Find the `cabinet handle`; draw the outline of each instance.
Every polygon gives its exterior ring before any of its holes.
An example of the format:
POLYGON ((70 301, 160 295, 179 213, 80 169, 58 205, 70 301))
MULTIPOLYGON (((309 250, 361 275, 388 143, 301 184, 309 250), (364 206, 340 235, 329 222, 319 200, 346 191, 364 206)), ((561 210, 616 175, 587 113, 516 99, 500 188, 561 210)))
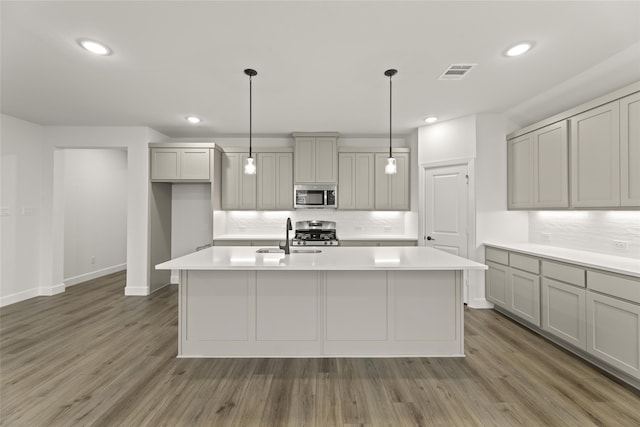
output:
POLYGON ((437 240, 431 237, 431 236, 427 236, 426 239, 430 241, 434 241, 437 240))

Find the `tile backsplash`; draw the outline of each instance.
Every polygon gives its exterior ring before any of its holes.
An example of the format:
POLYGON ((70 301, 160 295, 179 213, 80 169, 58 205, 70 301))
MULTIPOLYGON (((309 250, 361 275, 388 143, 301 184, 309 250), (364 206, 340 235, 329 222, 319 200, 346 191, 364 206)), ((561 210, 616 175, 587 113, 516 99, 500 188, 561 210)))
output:
POLYGON ((621 256, 640 259, 640 211, 541 211, 529 213, 529 241, 533 243, 621 256))
POLYGON ((418 225, 417 214, 413 212, 389 211, 348 211, 326 210, 297 210, 293 211, 234 211, 218 212, 226 218, 220 218, 220 222, 225 224, 224 230, 218 229, 216 234, 248 234, 252 235, 275 234, 284 234, 285 219, 290 216, 295 228, 295 221, 312 220, 324 220, 335 221, 338 237, 366 235, 413 235, 417 236, 418 225))

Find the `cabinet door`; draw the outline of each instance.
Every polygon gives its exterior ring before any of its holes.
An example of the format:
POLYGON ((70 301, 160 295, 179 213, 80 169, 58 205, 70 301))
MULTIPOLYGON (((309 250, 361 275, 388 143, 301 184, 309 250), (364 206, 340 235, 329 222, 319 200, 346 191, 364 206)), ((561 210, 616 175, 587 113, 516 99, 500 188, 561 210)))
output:
POLYGON ((276 153, 258 153, 256 166, 257 170, 257 209, 276 209, 277 187, 277 174, 276 153))
POLYGON ((397 173, 392 175, 385 174, 384 171, 388 155, 384 153, 376 153, 375 158, 375 209, 384 210, 406 210, 410 209, 410 184, 409 186, 410 170, 409 153, 398 153, 394 154, 397 166, 397 173))
POLYGON ((391 208, 395 210, 409 210, 410 206, 410 184, 409 180, 410 176, 409 156, 408 153, 400 153, 393 155, 396 159, 397 169, 397 173, 393 175, 390 175, 390 190, 391 208))
POLYGON ((509 306, 512 312, 523 319, 537 326, 540 326, 540 277, 537 275, 511 268, 509 270, 509 283, 511 288, 511 292, 509 306))
POLYGON ((241 169, 240 158, 241 157, 240 153, 225 153, 222 157, 222 169, 221 173, 222 187, 222 196, 221 205, 222 209, 239 209, 240 204, 239 197, 239 190, 240 186, 239 179, 239 170, 241 169))
POLYGON ((569 204, 568 189, 568 145, 567 120, 547 126, 535 132, 533 136, 534 144, 534 204, 536 208, 559 207, 567 208, 569 204))
POLYGON ((315 157, 316 153, 315 146, 315 138, 311 137, 299 137, 295 139, 295 146, 294 179, 296 183, 314 183, 316 178, 316 172, 315 168, 316 164, 315 157))
POLYGON ((510 293, 511 290, 508 281, 508 267, 491 262, 486 262, 488 269, 485 274, 486 299, 493 303, 506 309, 509 309, 510 293))
POLYGON ((181 165, 180 172, 181 170, 180 178, 186 180, 210 180, 210 149, 206 148, 204 149, 180 149, 180 155, 181 165))
POLYGON ((571 198, 573 207, 611 207, 620 206, 620 139, 619 102, 616 101, 588 111, 571 118, 571 198))
POLYGON ((178 180, 180 177, 180 165, 181 165, 179 149, 161 149, 155 148, 151 150, 151 180, 178 180))
POLYGON ((375 155, 375 209, 380 210, 387 210, 391 209, 390 190, 390 182, 389 175, 384 174, 384 169, 387 162, 387 155, 379 153, 375 155))
POLYGON ((542 329, 585 351, 586 349, 586 290, 581 288, 546 278, 542 278, 542 329))
POLYGON ((338 209, 350 209, 369 210, 374 209, 375 204, 374 199, 374 180, 375 158, 373 153, 339 153, 339 163, 338 209))
POLYGON ((257 192, 257 209, 261 210, 286 209, 292 209, 293 205, 293 153, 257 153, 257 176, 256 180, 257 192))
POLYGON ((238 171, 240 187, 239 198, 240 204, 239 209, 252 210, 256 209, 257 202, 256 193, 256 180, 257 174, 252 175, 244 174, 244 166, 245 162, 248 157, 248 154, 241 154, 239 164, 238 171))
POLYGON ((369 210, 373 209, 375 204, 374 197, 374 181, 375 161, 373 153, 355 153, 355 160, 354 187, 355 209, 365 210, 369 210))
POLYGON ((620 154, 621 176, 621 206, 640 206, 640 93, 636 93, 620 100, 620 146, 621 150, 620 154))
POLYGON ((276 209, 288 210, 293 209, 293 153, 276 153, 276 180, 275 184, 276 188, 276 209))
POLYGON ((233 153, 227 153, 223 156, 222 163, 222 209, 231 210, 236 209, 240 210, 249 209, 256 209, 256 175, 248 175, 244 174, 244 163, 249 154, 233 153))
POLYGON ((621 300, 589 291, 587 291, 587 351, 591 354, 609 364, 635 377, 640 379, 640 305, 621 300))
POLYGON ((355 184, 356 162, 356 153, 340 153, 338 161, 338 209, 355 209, 355 184))
POLYGON ((317 137, 315 140, 315 182, 320 183, 337 183, 338 174, 337 165, 337 139, 333 137, 317 137))
POLYGON ((508 209, 534 208, 533 182, 534 178, 534 153, 533 134, 529 133, 508 141, 507 150, 508 161, 507 162, 508 176, 507 180, 508 184, 508 209))

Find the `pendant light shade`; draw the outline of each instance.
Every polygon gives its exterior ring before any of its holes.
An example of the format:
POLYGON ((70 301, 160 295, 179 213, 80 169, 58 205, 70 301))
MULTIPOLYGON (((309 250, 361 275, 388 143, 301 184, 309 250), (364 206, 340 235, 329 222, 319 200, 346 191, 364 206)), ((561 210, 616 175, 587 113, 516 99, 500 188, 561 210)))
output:
POLYGON ((245 69, 244 73, 249 76, 249 156, 246 160, 244 166, 244 173, 250 175, 256 175, 256 166, 254 160, 252 156, 252 77, 257 75, 257 71, 252 69, 245 69))
POLYGON ((385 166, 385 174, 396 174, 397 172, 396 160, 392 154, 392 77, 397 73, 397 69, 389 69, 384 72, 385 76, 389 77, 389 142, 389 156, 387 160, 387 164, 385 166))

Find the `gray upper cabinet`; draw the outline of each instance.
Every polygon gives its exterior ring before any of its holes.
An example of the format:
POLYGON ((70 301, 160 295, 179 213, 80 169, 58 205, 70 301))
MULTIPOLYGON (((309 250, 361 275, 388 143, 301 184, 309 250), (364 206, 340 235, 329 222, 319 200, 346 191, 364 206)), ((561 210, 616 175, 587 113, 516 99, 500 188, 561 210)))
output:
POLYGON ((397 173, 392 175, 385 174, 384 169, 387 162, 388 154, 384 153, 375 153, 375 210, 410 210, 410 170, 409 153, 394 153, 394 157, 397 165, 397 173))
POLYGON ((256 175, 248 175, 244 174, 244 163, 249 154, 241 153, 225 153, 222 159, 222 209, 229 210, 243 210, 256 209, 256 175))
POLYGON ((534 208, 533 186, 534 171, 534 155, 533 134, 529 133, 508 141, 507 149, 508 163, 508 209, 534 208))
POLYGON ((508 209, 549 209, 627 208, 636 209, 640 207, 640 81, 510 134, 507 141, 508 197, 508 209))
POLYGON ((293 209, 293 153, 269 152, 271 153, 257 153, 257 209, 262 210, 288 210, 293 209))
POLYGON ((533 182, 534 208, 568 208, 569 204, 568 180, 569 176, 568 143, 567 121, 565 120, 545 127, 533 133, 534 157, 533 172, 534 170, 533 182))
POLYGON ((211 182, 211 148, 170 148, 151 148, 151 180, 155 182, 211 182))
POLYGON ((615 101, 571 117, 571 179, 572 207, 611 207, 620 206, 620 127, 619 102, 615 101))
POLYGON ((338 162, 339 166, 338 183, 338 209, 345 209, 371 210, 375 208, 374 197, 374 180, 375 158, 374 153, 340 153, 338 162))
POLYGON ((625 207, 640 207, 640 92, 620 99, 620 122, 621 194, 621 205, 625 207))
POLYGON ((565 120, 513 139, 508 141, 508 209, 565 208, 569 207, 568 186, 568 147, 567 124, 565 120))
POLYGON ((333 133, 319 134, 294 133, 295 148, 294 163, 294 182, 297 184, 310 184, 319 183, 336 184, 338 180, 337 134, 333 133))

